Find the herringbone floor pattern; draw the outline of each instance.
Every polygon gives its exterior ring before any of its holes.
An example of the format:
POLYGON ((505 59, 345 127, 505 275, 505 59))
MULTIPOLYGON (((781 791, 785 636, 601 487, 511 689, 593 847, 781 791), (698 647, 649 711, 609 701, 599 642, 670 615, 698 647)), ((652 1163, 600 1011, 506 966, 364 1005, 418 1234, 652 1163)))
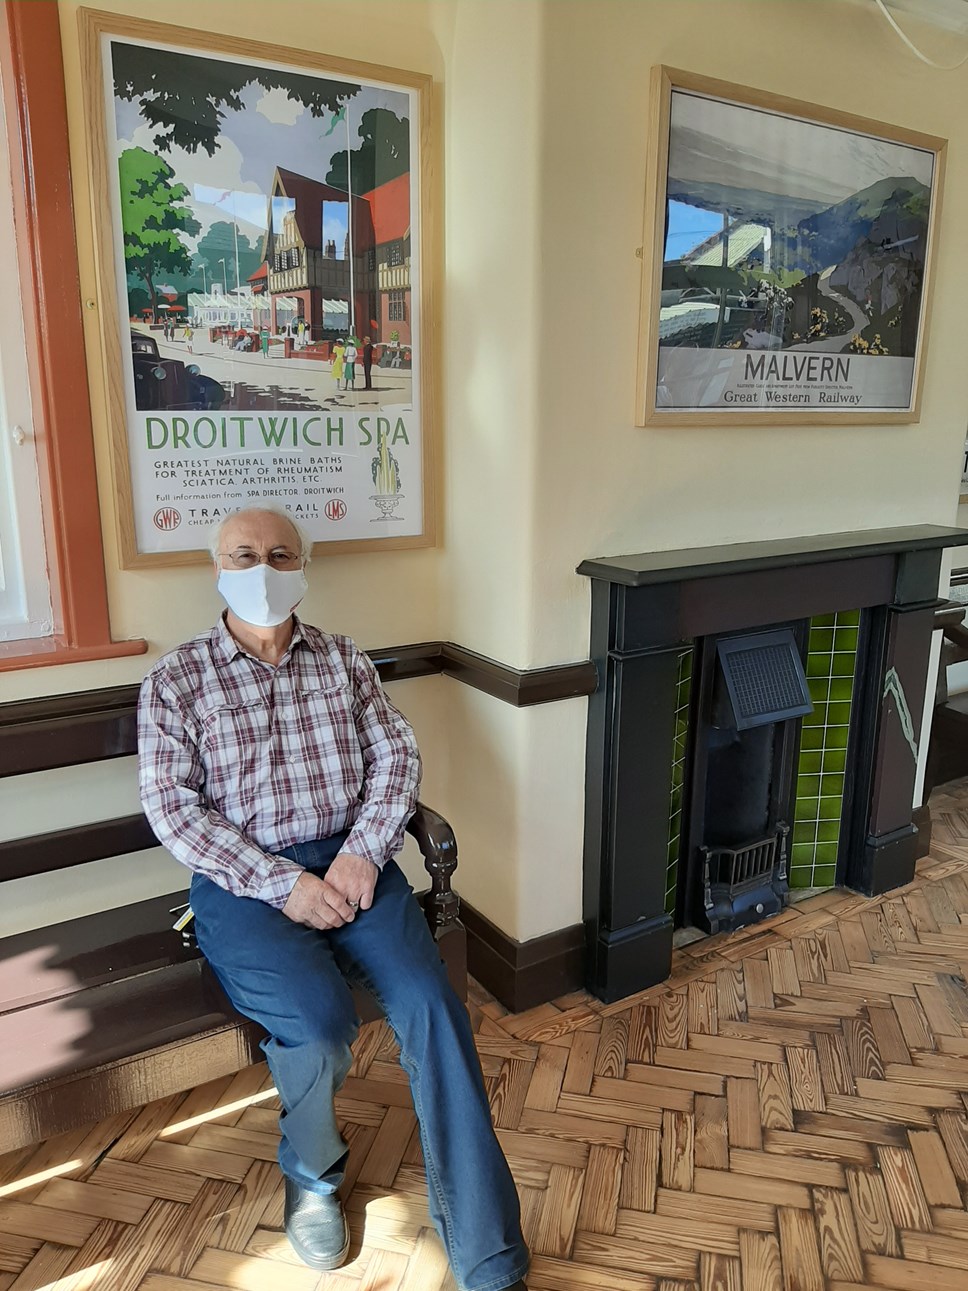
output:
MULTIPOLYGON (((536 1291, 805 1291, 967 1291, 968 1281, 968 781, 933 797, 934 844, 913 885, 874 902, 840 892, 823 893, 742 934, 699 942, 677 953, 674 978, 662 986, 608 1008, 581 993, 514 1017, 479 990, 471 1005, 496 1124, 519 1186, 533 1264, 528 1284, 536 1291)), ((0 1159, 0 1291, 446 1291, 453 1286, 440 1245, 430 1226, 413 1106, 386 1027, 365 1029, 340 1106, 352 1152, 346 1190, 353 1237, 351 1262, 337 1274, 319 1275, 298 1264, 282 1234, 282 1192, 275 1159, 277 1106, 263 1066, 0 1159)))

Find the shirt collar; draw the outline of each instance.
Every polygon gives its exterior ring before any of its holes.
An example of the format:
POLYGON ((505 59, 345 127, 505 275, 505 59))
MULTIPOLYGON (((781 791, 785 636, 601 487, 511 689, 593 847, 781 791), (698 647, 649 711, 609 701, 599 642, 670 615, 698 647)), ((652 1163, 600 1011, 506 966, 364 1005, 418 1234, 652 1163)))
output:
MULTIPOLYGON (((224 610, 212 632, 211 638, 213 655, 216 665, 230 664, 237 656, 247 654, 228 629, 226 619, 227 611, 224 610)), ((294 628, 288 652, 290 655, 297 645, 302 644, 312 647, 312 643, 308 638, 300 619, 294 614, 294 628)))

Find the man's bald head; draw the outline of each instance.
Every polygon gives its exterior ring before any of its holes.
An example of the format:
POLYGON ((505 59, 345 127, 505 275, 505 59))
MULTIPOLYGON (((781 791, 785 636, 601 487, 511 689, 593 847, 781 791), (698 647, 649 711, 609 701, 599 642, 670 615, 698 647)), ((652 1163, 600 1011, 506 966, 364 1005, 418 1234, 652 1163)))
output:
POLYGON ((211 533, 210 550, 217 565, 220 555, 243 546, 266 552, 278 546, 288 547, 307 561, 311 558, 312 541, 299 524, 283 509, 269 506, 245 508, 227 516, 216 525, 211 533))

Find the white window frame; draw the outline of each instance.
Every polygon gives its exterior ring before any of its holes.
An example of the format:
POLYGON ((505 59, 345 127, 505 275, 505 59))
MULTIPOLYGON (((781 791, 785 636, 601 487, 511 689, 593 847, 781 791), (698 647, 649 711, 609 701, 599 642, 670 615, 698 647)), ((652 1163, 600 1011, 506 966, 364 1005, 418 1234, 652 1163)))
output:
MULTIPOLYGON (((35 639, 53 635, 54 628, 42 512, 42 501, 32 417, 24 322, 19 277, 15 271, 5 275, 10 307, 0 312, 0 642, 35 639)), ((12 249, 16 246, 10 157, 5 120, 0 112, 0 245, 12 249)))

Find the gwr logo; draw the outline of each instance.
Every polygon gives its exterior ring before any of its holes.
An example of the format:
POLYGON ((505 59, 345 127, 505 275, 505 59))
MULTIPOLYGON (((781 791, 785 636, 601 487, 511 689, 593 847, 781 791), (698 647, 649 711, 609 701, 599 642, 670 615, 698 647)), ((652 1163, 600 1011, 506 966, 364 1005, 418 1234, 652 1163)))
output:
POLYGON ((157 510, 153 517, 153 523, 160 530, 167 532, 175 529, 181 524, 181 516, 179 511, 172 507, 164 507, 157 510))
POLYGON ((340 499, 332 499, 325 504, 324 513, 328 519, 335 521, 343 519, 347 513, 347 508, 345 502, 340 499))

